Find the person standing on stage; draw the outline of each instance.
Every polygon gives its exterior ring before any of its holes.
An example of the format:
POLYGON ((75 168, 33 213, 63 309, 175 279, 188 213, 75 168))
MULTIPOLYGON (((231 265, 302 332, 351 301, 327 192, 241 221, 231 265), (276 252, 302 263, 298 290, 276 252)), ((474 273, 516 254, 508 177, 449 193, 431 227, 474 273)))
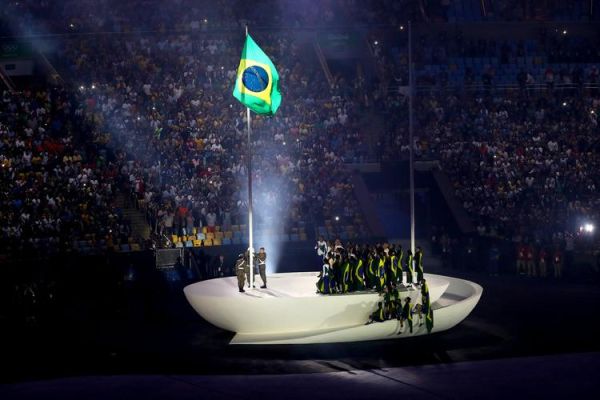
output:
POLYGON ((264 284, 260 287, 264 289, 267 288, 266 267, 266 261, 267 255, 264 247, 259 248, 259 252, 256 257, 258 263, 259 273, 261 277, 262 283, 264 284))
POLYGON ((384 306, 384 312, 386 320, 394 318, 396 316, 395 311, 395 300, 393 296, 392 290, 393 290, 391 286, 386 285, 383 290, 384 306))
POLYGON ((340 239, 336 239, 334 243, 334 251, 339 254, 344 251, 344 248, 342 244, 340 239))
POLYGON ((391 283, 395 284, 397 281, 397 270, 396 255, 395 246, 392 244, 390 247, 389 256, 389 260, 387 264, 388 271, 387 272, 388 280, 388 284, 392 284, 391 283))
POLYGON ((366 274, 366 286, 368 290, 372 289, 376 286, 377 274, 377 267, 379 260, 377 259, 377 255, 374 249, 372 248, 368 250, 366 274))
POLYGON ((418 245, 415 254, 415 267, 417 275, 417 283, 419 283, 423 281, 424 270, 423 269, 423 251, 421 247, 419 246, 418 245))
POLYGON ((322 263, 324 262, 327 255, 328 250, 328 246, 327 243, 323 237, 324 236, 319 236, 318 240, 315 246, 315 250, 316 250, 318 258, 319 258, 318 262, 322 263))
POLYGON ((341 289, 341 293, 346 293, 350 290, 351 276, 351 272, 350 259, 347 255, 342 260, 340 265, 341 289))
POLYGON ((335 272, 335 279, 336 289, 337 293, 338 293, 342 292, 343 280, 343 275, 342 254, 340 250, 340 252, 336 252, 334 267, 333 271, 335 272))
POLYGON ((404 254, 401 243, 399 244, 396 251, 397 259, 397 282, 401 284, 403 284, 404 278, 403 273, 404 267, 403 269, 404 254))
MULTIPOLYGON (((250 276, 251 272, 253 276, 253 278, 252 282, 255 282, 255 267, 253 264, 252 271, 250 271, 250 263, 249 265, 250 257, 250 250, 247 250, 244 257, 245 263, 245 268, 246 278, 248 282, 248 286, 250 289, 250 281, 251 283, 250 276)), ((254 284, 253 287, 255 287, 254 284)))
POLYGON ((416 310, 419 314, 419 318, 420 326, 423 325, 423 315, 427 316, 430 306, 429 288, 425 279, 421 280, 421 302, 420 307, 416 310))
POLYGON ((328 259, 328 268, 327 268, 329 279, 329 292, 330 294, 339 292, 337 289, 338 285, 337 280, 337 274, 336 270, 338 267, 336 264, 336 260, 333 256, 328 259))
POLYGON ((319 275, 319 279, 317 283, 317 289, 318 293, 325 294, 330 294, 330 279, 329 264, 329 260, 325 258, 321 273, 319 275))
POLYGON ((238 284, 239 292, 245 292, 244 288, 247 264, 243 253, 240 253, 237 259, 235 264, 235 268, 238 284))
POLYGON ((328 259, 332 257, 334 257, 335 259, 336 254, 337 254, 335 250, 334 243, 333 241, 329 241, 326 245, 326 256, 324 256, 328 259))
POLYGON ((411 303, 411 299, 412 298, 408 297, 405 299, 405 303, 401 310, 399 317, 400 321, 400 331, 397 333, 401 335, 404 324, 405 321, 409 322, 408 323, 410 333, 413 333, 413 328, 412 311, 413 311, 411 303))
POLYGON ((407 266, 406 271, 407 275, 406 284, 410 286, 412 286, 413 281, 414 269, 414 261, 413 257, 412 252, 411 250, 407 250, 407 266))
POLYGON ((376 288, 377 292, 381 293, 386 285, 386 279, 385 262, 387 255, 386 251, 387 249, 382 250, 379 256, 377 268, 377 273, 376 288))
MULTIPOLYGON (((365 289, 365 276, 364 269, 365 271, 363 257, 359 255, 353 265, 353 290, 357 291, 361 291, 365 289)), ((356 252, 359 253, 359 251, 356 252)))
POLYGON ((399 313, 399 311, 402 307, 402 304, 399 291, 397 285, 394 281, 391 286, 391 299, 393 303, 392 306, 393 311, 393 315, 397 317, 399 313))

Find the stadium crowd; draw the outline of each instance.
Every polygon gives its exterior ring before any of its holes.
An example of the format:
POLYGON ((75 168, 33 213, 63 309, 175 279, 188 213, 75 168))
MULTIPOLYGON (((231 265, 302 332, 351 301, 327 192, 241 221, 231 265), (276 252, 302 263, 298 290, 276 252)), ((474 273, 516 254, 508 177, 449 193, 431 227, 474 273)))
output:
MULTIPOLYGON (((76 39, 68 43, 62 58, 72 61, 68 72, 82 78, 81 93, 86 99, 87 111, 101 127, 97 132, 111 147, 124 149, 127 153, 120 170, 128 179, 131 189, 151 212, 160 232, 180 234, 186 228, 243 223, 246 209, 245 179, 246 174, 245 123, 244 111, 229 96, 239 53, 231 38, 197 40, 193 35, 174 35, 155 40, 150 37, 136 37, 123 42, 76 39)), ((282 216, 285 227, 306 223, 305 216, 317 211, 315 218, 330 218, 336 214, 353 216, 359 212, 342 162, 358 160, 362 154, 352 127, 355 113, 353 104, 347 99, 330 91, 316 60, 310 58, 309 52, 284 35, 261 35, 265 48, 279 68, 285 97, 280 117, 253 119, 253 173, 261 203, 276 206, 269 213, 282 216)))
POLYGON ((114 206, 118 170, 104 149, 88 141, 90 129, 83 117, 83 111, 71 94, 63 89, 49 88, 40 90, 27 90, 21 93, 3 92, 0 107, 0 179, 2 190, 0 197, 0 210, 1 240, 3 251, 21 254, 52 254, 61 251, 70 251, 78 240, 85 240, 86 245, 100 243, 104 248, 127 240, 130 230, 128 223, 114 206))
MULTIPOLYGON (((599 220, 597 187, 600 183, 597 133, 598 129, 597 113, 600 100, 595 89, 558 89, 546 88, 536 92, 517 87, 510 90, 472 91, 456 90, 419 92, 415 106, 415 153, 418 160, 437 160, 450 181, 455 195, 474 223, 477 237, 462 240, 443 229, 433 233, 445 264, 472 269, 488 268, 489 274, 496 275, 500 265, 505 272, 542 277, 548 276, 561 277, 563 268, 572 276, 576 255, 586 254, 592 269, 598 271, 597 244, 593 223, 599 220)), ((405 98, 392 94, 386 111, 389 124, 381 146, 381 159, 389 161, 408 156, 406 121, 405 98)))
MULTIPOLYGON (((569 227, 572 231, 574 221, 597 218, 598 200, 596 188, 599 181, 598 166, 597 112, 600 101, 594 94, 587 92, 573 94, 562 92, 531 94, 519 90, 511 92, 486 93, 442 93, 418 95, 416 118, 419 127, 415 145, 417 154, 424 159, 440 159, 442 167, 449 175, 454 185, 455 192, 465 208, 480 224, 480 234, 509 236, 528 232, 537 236, 552 235, 569 227)), ((408 147, 402 139, 403 131, 390 134, 388 152, 408 152, 408 147)))
MULTIPOLYGON (((105 12, 111 1, 83 2, 97 8, 103 20, 86 18, 89 7, 67 7, 57 10, 73 33, 95 31, 130 32, 122 35, 71 35, 62 42, 56 66, 74 81, 72 90, 45 89, 39 93, 5 94, 2 107, 3 165, 4 192, 3 237, 14 242, 25 231, 35 231, 26 241, 61 242, 70 248, 75 240, 102 241, 108 246, 129 240, 130 228, 115 205, 115 192, 122 190, 133 193, 139 206, 146 210, 156 233, 183 234, 196 228, 235 225, 246 220, 246 164, 244 111, 229 95, 239 59, 242 35, 220 30, 239 27, 244 21, 240 14, 221 6, 219 16, 198 7, 187 8, 184 0, 167 10, 148 0, 149 10, 139 21, 132 18, 125 4, 105 12), (26 191, 38 193, 50 207, 37 207, 26 191), (42 227, 30 227, 26 219, 39 220, 42 227)), ((420 91, 416 104, 417 127, 416 154, 423 159, 439 159, 465 209, 475 218, 480 235, 524 237, 551 243, 577 218, 597 219, 597 132, 598 92, 579 89, 553 90, 553 82, 598 82, 598 68, 578 71, 575 63, 572 70, 553 72, 549 66, 543 76, 549 90, 532 93, 525 84, 518 91, 420 91)), ((358 119, 363 111, 382 110, 387 128, 378 146, 380 159, 391 160, 407 154, 406 98, 402 92, 388 90, 386 77, 405 84, 401 64, 382 56, 383 80, 365 83, 373 101, 369 110, 341 78, 330 88, 309 40, 298 34, 259 31, 255 36, 280 70, 284 102, 277 117, 253 119, 254 180, 259 203, 269 208, 259 225, 270 217, 282 221, 283 230, 341 216, 351 225, 360 213, 345 162, 362 162, 370 156, 358 119)), ((527 43, 499 43, 492 41, 465 41, 459 34, 451 39, 444 36, 422 38, 415 55, 417 63, 443 63, 451 57, 496 57, 500 66, 530 55, 527 43)), ((542 40, 535 50, 545 60, 566 62, 593 61, 598 52, 595 43, 553 36, 542 40)), ((330 2, 318 16, 298 11, 298 23, 326 23, 338 18, 330 12, 343 4, 330 2)), ((277 23, 251 9, 246 15, 264 23, 277 23)), ((351 15, 356 12, 357 2, 343 3, 351 15)), ((524 70, 517 82, 529 82, 524 70)), ((381 16, 365 15, 368 24, 381 16)))

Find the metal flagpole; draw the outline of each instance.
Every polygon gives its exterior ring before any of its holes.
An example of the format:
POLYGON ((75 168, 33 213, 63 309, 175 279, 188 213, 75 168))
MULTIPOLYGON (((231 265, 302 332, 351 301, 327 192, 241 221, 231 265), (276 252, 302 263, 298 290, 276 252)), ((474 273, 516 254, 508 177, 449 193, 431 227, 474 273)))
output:
MULTIPOLYGON (((249 246, 248 250, 249 256, 249 267, 250 271, 249 278, 250 289, 254 287, 254 279, 253 260, 254 256, 253 241, 253 227, 252 204, 252 158, 251 135, 251 113, 249 107, 246 108, 247 114, 247 149, 248 151, 247 156, 248 192, 248 218, 249 240, 249 246)), ((246 36, 248 36, 248 28, 246 24, 246 36)))
POLYGON ((410 242, 411 252, 414 257, 415 249, 415 215, 414 192, 414 155, 413 126, 413 99, 414 95, 413 80, 412 46, 412 25, 410 20, 408 23, 408 51, 409 73, 409 169, 410 191, 410 242))

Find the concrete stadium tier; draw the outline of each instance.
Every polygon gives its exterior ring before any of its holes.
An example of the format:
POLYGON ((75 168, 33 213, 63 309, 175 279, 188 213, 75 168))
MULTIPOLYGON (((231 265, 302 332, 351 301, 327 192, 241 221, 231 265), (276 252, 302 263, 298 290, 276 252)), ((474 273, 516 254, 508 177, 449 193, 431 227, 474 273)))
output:
MULTIPOLYGON (((418 316, 414 315, 414 327, 412 335, 406 325, 399 336, 400 323, 395 320, 364 325, 382 297, 372 292, 331 295, 323 295, 316 293, 317 272, 312 272, 272 274, 268 276, 268 288, 247 290, 243 293, 238 292, 236 277, 213 279, 193 284, 184 288, 185 296, 194 309, 206 320, 216 326, 236 333, 230 344, 271 344, 344 342, 402 338, 426 334, 425 324, 420 326, 418 316)), ((480 299, 483 290, 481 286, 468 281, 439 275, 425 274, 429 287, 434 316, 433 333, 451 328, 468 316, 480 299)), ((400 290, 401 299, 410 296, 414 303, 419 303, 421 298, 419 288, 400 290)))

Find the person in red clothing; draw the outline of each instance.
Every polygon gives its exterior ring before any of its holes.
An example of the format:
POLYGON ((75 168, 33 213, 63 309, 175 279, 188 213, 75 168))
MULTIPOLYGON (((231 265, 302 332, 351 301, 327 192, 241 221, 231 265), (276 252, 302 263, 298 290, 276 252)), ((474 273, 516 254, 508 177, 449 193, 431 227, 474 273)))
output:
POLYGON ((517 249, 517 261, 516 266, 517 274, 521 274, 524 273, 526 264, 525 262, 526 246, 523 244, 519 244, 518 248, 517 249))
POLYGON ((545 249, 546 248, 541 248, 538 254, 538 268, 540 277, 546 278, 547 274, 547 260, 546 260, 548 255, 545 249))
POLYGON ((188 208, 183 204, 181 204, 177 207, 176 220, 177 232, 179 232, 179 234, 187 235, 188 234, 185 229, 186 225, 186 216, 188 212, 188 208))
POLYGON ((526 246, 525 254, 527 269, 527 276, 531 277, 535 277, 536 275, 536 271, 534 259, 534 247, 533 245, 530 245, 526 246))

